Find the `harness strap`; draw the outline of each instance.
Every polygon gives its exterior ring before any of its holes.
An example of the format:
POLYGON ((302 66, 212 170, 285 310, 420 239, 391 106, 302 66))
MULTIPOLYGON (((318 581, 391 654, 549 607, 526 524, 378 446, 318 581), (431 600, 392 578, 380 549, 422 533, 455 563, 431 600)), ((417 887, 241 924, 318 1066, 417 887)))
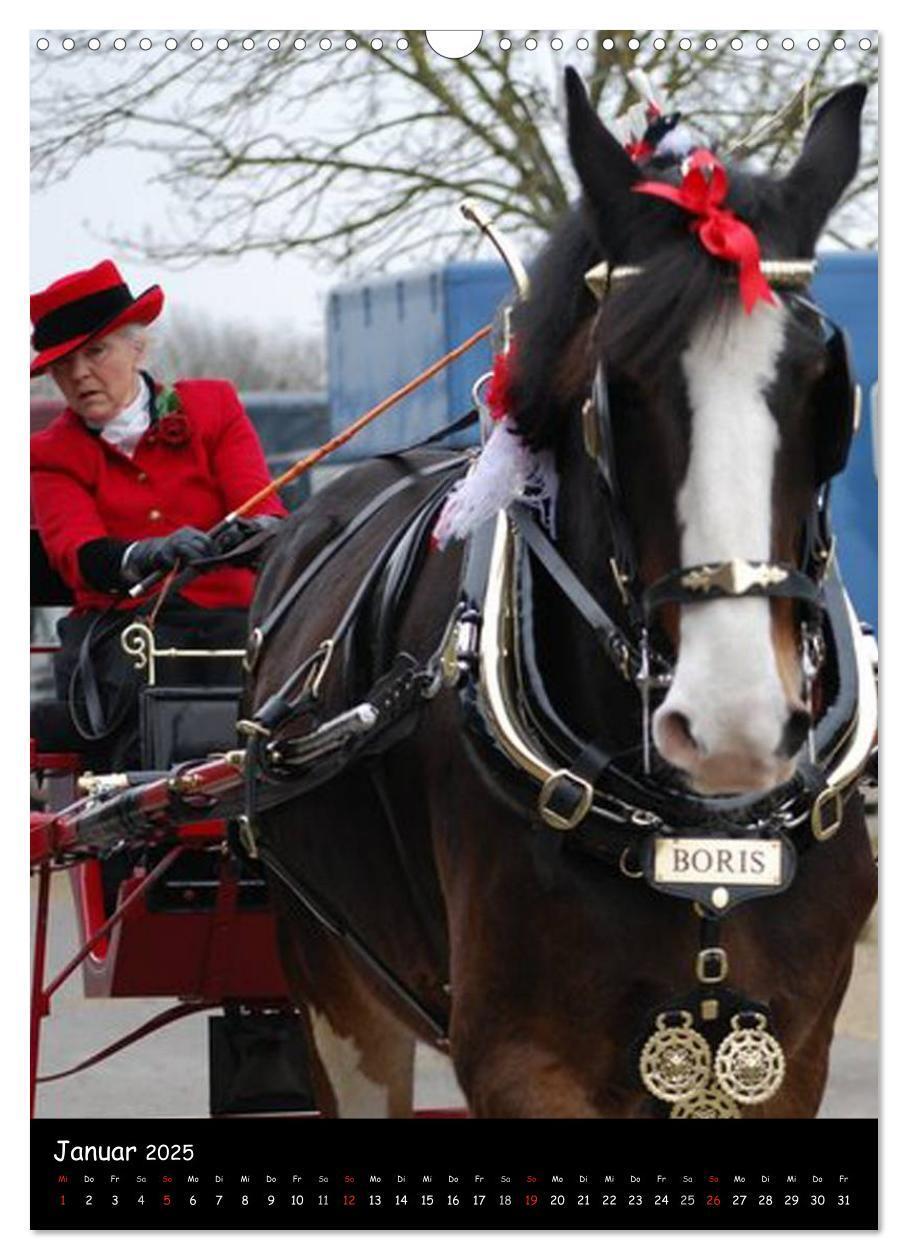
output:
MULTIPOLYGON (((378 581, 399 544, 401 538, 411 532, 411 518, 405 518, 389 537, 371 562, 368 569, 348 603, 340 621, 324 644, 296 669, 276 693, 268 698, 254 714, 253 721, 269 730, 312 708, 317 700, 316 688, 312 684, 313 677, 323 674, 341 643, 347 648, 363 610, 367 604, 378 581), (302 689, 296 697, 291 697, 302 681, 302 689), (320 664, 318 658, 323 658, 321 668, 314 668, 320 664)), ((425 515, 426 506, 433 515, 453 478, 450 474, 430 494, 417 513, 417 521, 425 515)), ((352 663, 348 654, 346 676, 350 673, 352 663)), ((455 465, 458 472, 463 462, 459 459, 455 465)), ((434 472, 440 471, 436 465, 434 472)))
POLYGON ((590 627, 608 657, 617 670, 629 681, 640 664, 640 654, 637 647, 591 594, 564 559, 524 505, 513 504, 508 512, 523 538, 552 578, 590 627))
POLYGON ((424 469, 420 469, 392 483, 372 499, 323 550, 318 553, 311 562, 295 580, 257 628, 257 640, 262 643, 286 615, 302 591, 332 558, 394 498, 424 478, 462 466, 469 457, 465 454, 460 454, 443 460, 424 469))
POLYGON ((324 929, 344 944, 393 994, 420 1022, 429 1033, 431 1040, 440 1048, 447 1047, 447 1030, 443 1022, 394 973, 366 944, 360 936, 340 914, 317 897, 313 890, 286 866, 268 846, 259 850, 259 859, 277 879, 313 916, 324 929))
POLYGON ((544 785, 539 798, 539 811, 545 822, 557 829, 573 829, 592 807, 595 787, 600 777, 613 759, 613 754, 600 743, 591 740, 581 751, 567 770, 558 772, 544 785))
POLYGON ((647 620, 657 608, 669 603, 685 605, 734 596, 753 596, 794 599, 813 605, 823 605, 822 590, 807 574, 791 565, 778 562, 763 562, 742 560, 698 565, 675 569, 653 583, 645 591, 641 600, 647 620))

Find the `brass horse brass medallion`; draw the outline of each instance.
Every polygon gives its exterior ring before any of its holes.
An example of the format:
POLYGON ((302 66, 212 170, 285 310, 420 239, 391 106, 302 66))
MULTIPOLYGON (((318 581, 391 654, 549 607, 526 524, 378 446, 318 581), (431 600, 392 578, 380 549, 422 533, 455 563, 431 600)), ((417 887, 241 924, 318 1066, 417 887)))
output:
POLYGON ((639 1063, 640 1074, 646 1089, 658 1099, 671 1103, 683 1102, 694 1098, 708 1085, 711 1074, 711 1049, 705 1038, 692 1027, 693 1017, 688 1011, 675 1012, 681 1017, 681 1025, 667 1026, 667 1013, 660 1014, 656 1021, 657 1030, 648 1038, 642 1050, 639 1063))
POLYGON ((670 1119, 741 1119, 741 1112, 735 1101, 719 1088, 714 1079, 691 1098, 677 1103, 672 1107, 670 1119))
POLYGON ((655 839, 653 878, 657 884, 748 885, 776 887, 782 884, 782 839, 761 837, 742 839, 660 836, 655 839))
POLYGON ((731 1022, 733 1031, 726 1036, 717 1049, 715 1061, 716 1078, 723 1091, 739 1104, 754 1105, 768 1101, 780 1088, 785 1076, 785 1057, 781 1045, 766 1029, 766 1017, 758 1012, 753 1012, 746 1016, 734 1015, 731 1022), (753 1026, 742 1027, 742 1018, 753 1019, 753 1026))

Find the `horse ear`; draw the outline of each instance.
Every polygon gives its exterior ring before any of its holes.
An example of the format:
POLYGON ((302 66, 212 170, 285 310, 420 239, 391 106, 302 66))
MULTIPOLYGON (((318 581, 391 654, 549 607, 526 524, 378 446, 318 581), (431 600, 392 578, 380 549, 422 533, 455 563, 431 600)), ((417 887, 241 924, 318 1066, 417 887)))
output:
POLYGON ((785 179, 784 184, 804 222, 811 250, 827 219, 857 171, 860 155, 860 120, 867 89, 864 84, 856 83, 836 91, 814 114, 799 157, 785 179))
POLYGON ((588 200, 597 214, 597 220, 612 218, 610 213, 626 200, 631 186, 640 180, 640 170, 601 120, 592 105, 580 77, 574 69, 566 68, 565 76, 568 122, 568 144, 572 162, 588 200))

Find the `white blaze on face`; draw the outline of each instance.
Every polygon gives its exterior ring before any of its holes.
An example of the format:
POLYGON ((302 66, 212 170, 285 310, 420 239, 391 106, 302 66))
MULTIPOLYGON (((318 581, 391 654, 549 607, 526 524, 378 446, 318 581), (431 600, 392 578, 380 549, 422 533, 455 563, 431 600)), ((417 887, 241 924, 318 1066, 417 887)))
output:
MULTIPOLYGON (((739 306, 729 317, 706 323, 694 336, 682 359, 691 413, 690 461, 676 502, 681 536, 681 563, 683 567, 738 558, 757 562, 771 556, 773 474, 778 442, 778 427, 766 400, 784 344, 785 308, 760 302, 749 315, 739 306)), ((764 597, 738 597, 681 607, 678 664, 671 689, 654 717, 654 739, 663 756, 690 774, 695 787, 704 792, 760 790, 781 781, 781 764, 776 754, 789 712, 771 641, 770 600, 764 597)))

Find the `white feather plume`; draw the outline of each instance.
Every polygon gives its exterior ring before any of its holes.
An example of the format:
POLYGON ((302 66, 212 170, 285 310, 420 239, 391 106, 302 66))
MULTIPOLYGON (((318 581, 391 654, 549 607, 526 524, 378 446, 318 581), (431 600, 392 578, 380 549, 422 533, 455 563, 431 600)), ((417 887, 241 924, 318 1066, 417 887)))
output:
POLYGON ((451 540, 463 540, 479 526, 516 501, 524 502, 540 514, 545 527, 552 533, 557 482, 553 459, 549 452, 532 452, 524 443, 519 433, 509 427, 509 416, 495 423, 488 441, 465 478, 455 484, 446 499, 432 534, 433 545, 441 551, 451 540))

